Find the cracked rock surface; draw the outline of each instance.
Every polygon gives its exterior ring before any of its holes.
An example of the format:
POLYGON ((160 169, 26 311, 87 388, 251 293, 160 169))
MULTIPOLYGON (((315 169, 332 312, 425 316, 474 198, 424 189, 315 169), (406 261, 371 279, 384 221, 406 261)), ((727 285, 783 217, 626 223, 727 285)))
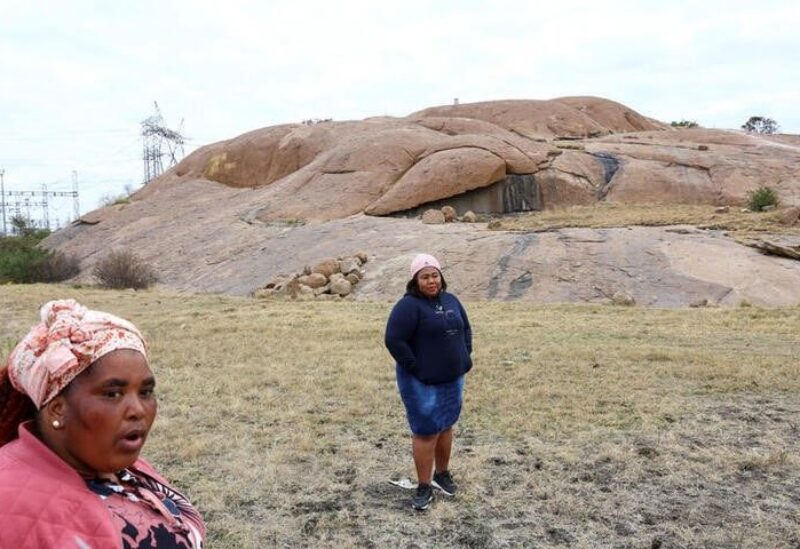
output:
POLYGON ((705 300, 710 304, 736 305, 742 301, 772 306, 800 304, 800 261, 768 255, 738 243, 720 231, 706 231, 688 227, 638 227, 607 229, 561 229, 548 232, 526 233, 488 230, 485 223, 453 223, 428 226, 415 219, 374 217, 361 214, 342 219, 307 224, 264 222, 248 217, 256 200, 252 191, 232 188, 208 182, 194 181, 185 188, 172 187, 159 191, 158 200, 141 200, 119 207, 95 224, 79 224, 53 234, 45 244, 80 257, 87 278, 92 264, 109 249, 125 247, 133 250, 156 268, 165 287, 183 291, 249 294, 277 276, 298 272, 324 258, 348 255, 355 249, 369 253, 368 269, 355 294, 358 299, 395 299, 404 291, 408 265, 414 254, 425 251, 436 255, 443 262, 445 275, 452 289, 465 299, 519 300, 534 302, 610 302, 615 293, 629 294, 637 304, 664 307, 685 306, 705 300), (182 200, 187 189, 196 199, 182 200))

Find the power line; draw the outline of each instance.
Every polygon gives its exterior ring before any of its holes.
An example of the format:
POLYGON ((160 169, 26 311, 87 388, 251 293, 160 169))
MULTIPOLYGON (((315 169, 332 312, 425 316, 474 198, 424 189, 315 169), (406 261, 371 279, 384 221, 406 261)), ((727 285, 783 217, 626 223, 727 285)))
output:
POLYGON ((73 213, 74 219, 78 219, 80 215, 79 202, 79 189, 77 175, 77 171, 72 171, 72 191, 56 191, 48 190, 47 183, 43 183, 40 190, 5 190, 4 178, 6 169, 0 167, 0 208, 2 212, 2 235, 7 237, 7 210, 13 212, 14 217, 22 217, 32 222, 31 208, 41 208, 41 218, 39 224, 41 228, 50 229, 50 198, 73 198, 73 213), (26 212, 23 216, 23 207, 26 212))

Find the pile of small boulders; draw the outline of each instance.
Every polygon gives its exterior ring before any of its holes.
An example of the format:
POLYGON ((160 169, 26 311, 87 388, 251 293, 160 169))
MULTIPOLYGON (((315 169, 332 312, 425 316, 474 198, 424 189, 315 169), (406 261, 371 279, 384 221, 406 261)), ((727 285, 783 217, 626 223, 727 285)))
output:
POLYGON ((478 217, 473 211, 467 211, 464 215, 459 218, 455 209, 450 206, 445 206, 440 209, 429 209, 424 212, 421 217, 422 222, 426 224, 442 224, 457 221, 461 221, 467 223, 474 223, 478 221, 478 217))
POLYGON ((351 256, 324 259, 313 266, 306 266, 302 273, 285 276, 279 276, 254 293, 254 297, 275 297, 332 299, 352 296, 355 287, 365 276, 364 266, 368 260, 366 252, 357 252, 351 256))

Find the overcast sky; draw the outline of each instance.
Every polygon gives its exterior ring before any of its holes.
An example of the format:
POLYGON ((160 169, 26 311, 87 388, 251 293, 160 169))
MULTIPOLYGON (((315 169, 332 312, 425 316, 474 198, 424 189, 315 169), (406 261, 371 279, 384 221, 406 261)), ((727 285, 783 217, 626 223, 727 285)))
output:
MULTIPOLYGON (((77 170, 82 213, 96 208, 102 196, 121 194, 126 186, 139 187, 143 178, 139 122, 153 113, 153 100, 158 101, 168 126, 176 127, 182 118, 191 149, 261 127, 313 118, 356 119, 378 115, 402 116, 429 106, 511 98, 544 99, 570 95, 596 95, 618 101, 643 114, 664 121, 691 119, 706 127, 737 128, 752 114, 772 117, 786 133, 800 133, 800 4, 799 0, 723 1, 450 1, 197 1, 139 1, 135 2, 0 0, 0 167, 5 168, 6 190, 71 190, 71 172, 77 170)), ((65 222, 73 210, 70 200, 52 201, 51 217, 65 222)))

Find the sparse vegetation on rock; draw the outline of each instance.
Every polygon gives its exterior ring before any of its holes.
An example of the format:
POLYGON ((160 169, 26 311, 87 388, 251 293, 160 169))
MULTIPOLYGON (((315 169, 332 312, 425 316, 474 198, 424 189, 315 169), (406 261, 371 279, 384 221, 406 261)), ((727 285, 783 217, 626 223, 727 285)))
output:
POLYGON ((673 127, 678 128, 696 128, 700 126, 696 121, 683 119, 679 121, 673 121, 669 124, 673 127))
POLYGON ((131 197, 135 191, 132 185, 126 183, 123 193, 116 195, 107 194, 102 196, 100 200, 100 206, 103 207, 114 206, 128 204, 132 201, 131 197))
POLYGON ((747 205, 750 210, 755 212, 764 211, 768 211, 768 209, 773 209, 778 203, 777 193, 770 187, 766 186, 762 186, 749 192, 747 205))
POLYGON ((311 126, 328 122, 332 122, 333 118, 326 118, 322 119, 318 118, 313 118, 309 119, 305 119, 301 122, 302 124, 307 126, 311 126))

